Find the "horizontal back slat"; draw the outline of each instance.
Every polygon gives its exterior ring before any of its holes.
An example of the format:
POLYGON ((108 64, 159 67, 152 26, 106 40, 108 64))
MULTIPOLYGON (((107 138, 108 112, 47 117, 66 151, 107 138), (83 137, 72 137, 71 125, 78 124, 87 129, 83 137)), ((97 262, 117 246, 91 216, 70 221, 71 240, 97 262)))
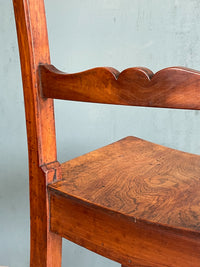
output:
POLYGON ((96 68, 82 72, 73 74, 68 74, 61 72, 51 65, 41 65, 40 69, 42 88, 42 93, 44 97, 49 98, 88 102, 99 103, 137 106, 156 107, 168 108, 191 109, 200 110, 200 72, 194 70, 178 67, 166 68, 154 74, 149 70, 144 68, 129 68, 120 73, 116 70, 111 68, 96 68))

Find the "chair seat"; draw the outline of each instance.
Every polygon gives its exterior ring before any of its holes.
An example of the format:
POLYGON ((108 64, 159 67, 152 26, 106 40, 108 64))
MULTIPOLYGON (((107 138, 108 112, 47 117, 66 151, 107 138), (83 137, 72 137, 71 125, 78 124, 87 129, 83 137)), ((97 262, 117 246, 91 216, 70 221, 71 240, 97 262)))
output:
POLYGON ((54 190, 57 190, 63 194, 70 195, 84 200, 127 215, 132 216, 137 219, 143 219, 176 227, 180 227, 189 228, 193 230, 200 230, 200 156, 175 150, 158 145, 133 137, 128 137, 119 141, 74 159, 61 165, 63 180, 51 186, 54 190))
MULTIPOLYGON (((67 199, 73 199, 77 203, 83 203, 83 205, 99 208, 112 215, 120 216, 134 223, 141 222, 156 226, 160 230, 163 226, 167 229, 186 231, 195 234, 195 241, 198 235, 198 247, 199 249, 200 225, 200 156, 187 153, 172 149, 133 137, 127 137, 119 141, 74 159, 61 164, 63 180, 57 182, 49 186, 50 192, 54 195, 61 196, 67 199)), ((182 266, 189 266, 186 258, 182 266)), ((172 258, 169 266, 176 266, 171 263, 176 260, 172 258)), ((74 241, 70 234, 66 234, 68 238, 74 241)), ((161 259, 158 266, 164 266, 161 259)), ((58 220, 54 220, 54 225, 58 224, 58 220)), ((183 253, 183 247, 180 256, 180 260, 183 253)), ((60 208, 56 205, 55 211, 60 208)), ((189 243, 188 248, 193 247, 189 243)), ((70 219, 66 216, 66 220, 70 219)), ((93 220, 90 224, 94 224, 93 220)), ((131 225, 129 231, 131 233, 131 225)))

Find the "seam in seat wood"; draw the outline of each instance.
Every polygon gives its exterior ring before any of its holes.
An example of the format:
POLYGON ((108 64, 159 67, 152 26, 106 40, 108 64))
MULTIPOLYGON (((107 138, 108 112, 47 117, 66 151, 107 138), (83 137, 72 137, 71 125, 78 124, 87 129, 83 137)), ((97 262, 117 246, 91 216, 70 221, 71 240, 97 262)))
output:
MULTIPOLYGON (((128 137, 119 141, 79 157, 61 164, 62 174, 62 180, 48 186, 51 197, 51 229, 56 232, 79 244, 83 245, 103 255, 105 254, 98 243, 98 235, 102 234, 106 229, 99 230, 101 224, 107 223, 106 228, 111 229, 117 227, 114 221, 122 218, 121 228, 130 229, 129 236, 122 230, 120 235, 116 233, 111 236, 117 235, 116 243, 127 243, 127 250, 124 254, 124 259, 146 266, 177 266, 177 261, 184 260, 181 266, 188 266, 191 261, 191 253, 195 254, 193 266, 197 266, 200 259, 200 243, 196 240, 200 235, 200 213, 199 206, 200 198, 199 194, 200 184, 200 156, 172 149, 133 137, 128 137), (77 225, 78 211, 74 213, 71 205, 78 210, 77 202, 87 214, 83 207, 89 207, 95 212, 94 221, 77 225), (99 211, 105 214, 104 219, 109 213, 113 220, 106 219, 99 221, 96 209, 98 207, 99 211), (133 242, 136 242, 139 251, 135 253, 135 257, 131 256, 128 247, 137 250, 133 242), (175 254, 169 253, 168 259, 163 260, 171 247, 175 254), (134 232, 135 226, 144 240, 134 232), (153 254, 157 254, 157 261, 151 260, 153 254), (160 234, 161 229, 170 236, 160 234), (191 252, 192 248, 196 248, 198 243, 199 249, 191 252), (188 237, 183 239, 183 232, 188 237), (59 209, 63 211, 59 216, 59 209), (96 247, 89 242, 96 243, 96 247), (62 215, 65 208, 66 214, 62 215), (143 234, 149 241, 145 240, 143 234)), ((108 251, 112 251, 112 260, 113 254, 112 247, 109 243, 109 233, 105 240, 105 246, 108 251)), ((118 260, 117 255, 113 258, 118 260)))

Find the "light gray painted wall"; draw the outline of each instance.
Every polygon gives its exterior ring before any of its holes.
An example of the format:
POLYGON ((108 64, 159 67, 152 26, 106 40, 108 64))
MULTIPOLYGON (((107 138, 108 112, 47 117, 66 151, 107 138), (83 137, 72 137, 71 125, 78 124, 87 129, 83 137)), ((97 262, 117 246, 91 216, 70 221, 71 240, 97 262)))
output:
MULTIPOLYGON (((52 63, 62 70, 69 72, 76 72, 96 66, 112 66, 120 70, 134 66, 144 66, 150 68, 155 72, 162 68, 174 65, 180 65, 193 68, 200 69, 200 21, 199 17, 200 5, 200 0, 103 0, 46 0, 47 17, 48 21, 52 63)), ((0 150, 0 186, 0 265, 8 265, 12 267, 26 267, 29 263, 29 220, 27 150, 24 111, 22 90, 16 34, 11 0, 0 0, 0 63, 0 150)), ((160 144, 194 153, 200 153, 200 144, 198 136, 200 129, 200 113, 193 111, 167 110, 111 106, 55 101, 56 113, 59 160, 64 161, 92 150, 128 135, 134 135, 160 144)), ((69 242, 63 241, 63 267, 112 267, 120 265, 96 255, 69 242)))

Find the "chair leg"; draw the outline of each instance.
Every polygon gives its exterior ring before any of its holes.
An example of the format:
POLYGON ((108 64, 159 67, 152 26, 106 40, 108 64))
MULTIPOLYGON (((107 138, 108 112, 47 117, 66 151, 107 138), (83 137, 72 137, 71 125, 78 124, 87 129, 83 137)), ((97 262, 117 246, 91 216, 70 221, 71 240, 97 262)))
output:
POLYGON ((34 171, 34 179, 30 179, 30 210, 31 220, 30 224, 31 228, 31 244, 30 263, 30 267, 61 267, 62 243, 62 238, 56 234, 50 231, 49 218, 50 215, 49 210, 49 202, 48 195, 46 187, 46 183, 52 181, 57 170, 58 174, 58 169, 52 167, 49 171, 47 166, 45 165, 40 169, 35 168, 32 172, 34 171))
MULTIPOLYGON (((32 236, 31 241, 31 248, 30 263, 30 267, 40 266, 41 267, 61 267, 61 253, 62 241, 61 237, 53 233, 47 231, 45 241, 43 238, 43 243, 39 244, 37 239, 40 239, 32 236)), ((31 229, 31 233, 36 232, 35 229, 31 229)))

